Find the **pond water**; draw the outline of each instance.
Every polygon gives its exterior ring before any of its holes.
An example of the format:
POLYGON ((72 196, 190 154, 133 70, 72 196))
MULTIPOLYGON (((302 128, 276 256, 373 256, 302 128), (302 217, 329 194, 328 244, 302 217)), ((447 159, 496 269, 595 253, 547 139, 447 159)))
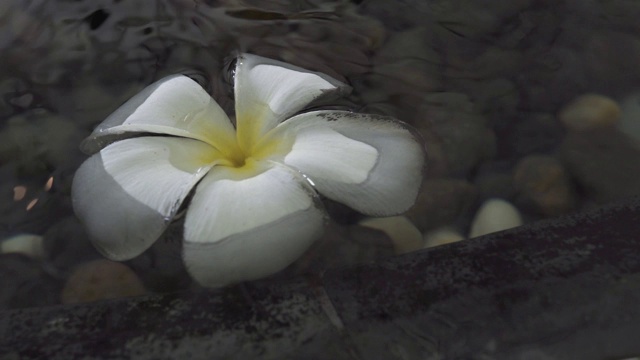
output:
POLYGON ((269 1, 211 1, 181 0, 25 1, 11 0, 0 3, 0 241, 4 244, 0 260, 0 309, 45 305, 143 293, 173 291, 194 286, 181 265, 179 243, 181 223, 170 227, 163 240, 125 267, 94 261, 100 259, 71 210, 70 191, 74 171, 87 156, 78 151, 80 142, 110 113, 149 83, 171 74, 185 73, 199 80, 228 113, 233 109, 228 67, 235 54, 249 52, 325 73, 350 84, 355 91, 339 105, 363 112, 391 115, 414 126, 424 138, 428 158, 424 184, 415 207, 405 215, 425 238, 417 243, 358 224, 362 217, 334 203, 330 210, 334 218, 323 240, 285 274, 374 261, 378 258, 470 236, 479 208, 492 198, 508 201, 485 218, 515 217, 514 225, 591 208, 640 193, 640 24, 640 3, 628 1, 578 1, 539 2, 531 0, 479 2, 470 0, 396 1, 269 1), (30 256, 13 253, 7 244, 17 238, 30 244, 30 256), (95 274, 78 281, 77 272, 95 274), (82 283, 69 291, 70 280, 82 283), (100 288, 93 283, 110 283, 100 288))

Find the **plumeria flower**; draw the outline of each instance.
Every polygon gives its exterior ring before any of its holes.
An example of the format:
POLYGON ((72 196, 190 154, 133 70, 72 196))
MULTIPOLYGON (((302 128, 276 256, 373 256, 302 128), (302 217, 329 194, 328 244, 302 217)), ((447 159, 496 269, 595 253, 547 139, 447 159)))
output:
POLYGON ((234 77, 235 124, 198 83, 183 75, 171 76, 154 83, 132 98, 100 124, 83 144, 84 150, 94 153, 79 168, 74 179, 72 191, 73 206, 98 250, 111 260, 127 260, 141 254, 157 240, 181 208, 185 208, 183 258, 190 275, 202 285, 214 287, 264 277, 283 269, 300 257, 321 234, 327 218, 319 194, 368 215, 387 216, 404 212, 414 203, 421 181, 424 158, 423 147, 406 125, 390 118, 335 110, 300 112, 318 98, 345 94, 349 89, 346 85, 325 75, 254 55, 244 54, 237 58, 234 77), (182 205, 190 197, 188 208, 182 205))

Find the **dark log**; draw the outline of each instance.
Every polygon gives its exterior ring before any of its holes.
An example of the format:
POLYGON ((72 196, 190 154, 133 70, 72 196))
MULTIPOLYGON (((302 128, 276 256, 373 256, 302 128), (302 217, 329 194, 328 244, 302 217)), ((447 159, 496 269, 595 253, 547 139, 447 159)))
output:
POLYGON ((640 354, 640 200, 634 199, 591 212, 533 224, 467 241, 390 258, 376 264, 332 271, 317 279, 298 278, 285 281, 266 280, 223 289, 141 297, 82 305, 25 309, 0 312, 0 359, 74 359, 97 358, 172 359, 180 358, 201 359, 599 359, 621 359, 640 354))

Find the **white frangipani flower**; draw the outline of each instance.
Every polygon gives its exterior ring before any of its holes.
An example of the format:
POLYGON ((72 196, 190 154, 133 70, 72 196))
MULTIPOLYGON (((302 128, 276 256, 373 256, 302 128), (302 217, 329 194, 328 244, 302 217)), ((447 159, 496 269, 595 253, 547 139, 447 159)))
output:
POLYGON ((86 227, 95 246, 107 257, 114 260, 130 259, 148 249, 160 236, 193 190, 184 225, 183 259, 190 274, 203 286, 218 286, 267 276, 290 265, 321 235, 326 218, 318 193, 371 216, 388 216, 404 212, 414 203, 421 181, 424 156, 422 145, 402 123, 385 117, 340 111, 299 112, 319 97, 346 93, 348 86, 325 75, 245 53, 238 58, 234 78, 236 120, 234 125, 216 102, 195 81, 181 75, 167 77, 147 87, 102 122, 82 146, 94 154, 81 165, 74 178, 72 193, 74 209, 86 227))

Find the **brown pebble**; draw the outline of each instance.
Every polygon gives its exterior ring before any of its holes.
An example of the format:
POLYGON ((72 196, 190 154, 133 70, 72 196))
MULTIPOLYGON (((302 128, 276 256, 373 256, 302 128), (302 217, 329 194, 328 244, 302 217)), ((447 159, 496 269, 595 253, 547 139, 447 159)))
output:
POLYGON ((513 185, 518 195, 518 201, 527 206, 544 215, 550 216, 554 216, 566 213, 573 209, 575 205, 576 198, 568 172, 560 161, 554 157, 533 155, 521 159, 514 170, 513 185))
POLYGON ((460 216, 464 216, 471 208, 477 197, 477 190, 474 185, 465 180, 446 178, 441 178, 437 179, 428 179, 424 181, 422 187, 414 205, 406 214, 406 215, 416 226, 422 233, 442 226, 456 222, 460 216))
POLYGON ((85 263, 77 267, 68 279, 62 292, 61 299, 63 304, 81 303, 109 299, 142 295, 147 293, 139 277, 127 266, 123 264, 107 260, 102 259, 85 263))
POLYGON ((617 102, 610 98, 602 95, 592 94, 587 94, 578 97, 563 107, 559 113, 559 119, 567 129, 575 131, 584 131, 613 126, 617 123, 621 115, 621 109, 617 102))

